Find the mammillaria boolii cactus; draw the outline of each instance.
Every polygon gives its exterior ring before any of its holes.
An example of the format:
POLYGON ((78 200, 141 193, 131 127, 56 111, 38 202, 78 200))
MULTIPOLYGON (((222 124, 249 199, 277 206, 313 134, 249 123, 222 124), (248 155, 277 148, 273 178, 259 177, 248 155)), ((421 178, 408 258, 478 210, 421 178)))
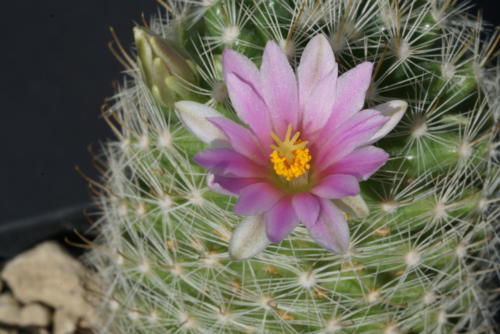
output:
POLYGON ((103 113, 118 137, 103 147, 105 165, 97 199, 102 211, 95 227, 100 233, 87 256, 103 291, 95 295, 102 301, 102 324, 97 330, 102 333, 494 333, 499 290, 494 284, 500 273, 498 227, 499 168, 497 159, 499 102, 499 68, 494 65, 499 34, 465 12, 468 6, 449 0, 202 0, 160 1, 166 11, 134 30, 135 49, 119 56, 127 67, 126 76, 109 109, 103 113))

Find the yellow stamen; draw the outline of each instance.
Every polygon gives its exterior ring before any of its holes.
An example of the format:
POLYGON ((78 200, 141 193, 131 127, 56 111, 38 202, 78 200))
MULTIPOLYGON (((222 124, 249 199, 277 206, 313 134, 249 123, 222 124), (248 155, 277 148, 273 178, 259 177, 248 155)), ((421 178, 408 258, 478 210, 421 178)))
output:
POLYGON ((274 132, 271 132, 271 136, 277 145, 270 145, 274 149, 270 156, 276 174, 284 177, 288 181, 294 178, 296 178, 306 173, 310 168, 310 162, 312 158, 307 147, 308 142, 299 140, 300 132, 295 133, 291 139, 292 130, 292 126, 289 125, 283 142, 274 132))

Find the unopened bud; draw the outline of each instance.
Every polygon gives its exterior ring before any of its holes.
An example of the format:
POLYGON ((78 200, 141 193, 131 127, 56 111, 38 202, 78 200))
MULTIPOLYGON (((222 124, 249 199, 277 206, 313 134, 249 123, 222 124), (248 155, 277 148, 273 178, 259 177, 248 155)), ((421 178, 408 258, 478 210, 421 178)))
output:
POLYGON ((155 98, 164 105, 170 105, 181 99, 185 99, 189 97, 189 92, 185 85, 187 83, 196 83, 196 75, 182 49, 171 41, 164 39, 145 29, 140 27, 134 27, 134 35, 138 58, 138 63, 146 83, 155 98))

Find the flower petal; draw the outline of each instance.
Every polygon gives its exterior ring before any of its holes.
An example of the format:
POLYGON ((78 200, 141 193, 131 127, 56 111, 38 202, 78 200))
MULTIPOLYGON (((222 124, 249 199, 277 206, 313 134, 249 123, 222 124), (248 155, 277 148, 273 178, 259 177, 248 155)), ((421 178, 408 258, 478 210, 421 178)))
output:
POLYGON ((304 110, 304 107, 309 104, 310 96, 322 79, 328 74, 333 71, 337 74, 337 64, 336 64, 333 52, 327 39, 323 34, 318 34, 310 40, 303 51, 297 71, 299 94, 299 98, 301 109, 304 110))
POLYGON ((292 199, 292 204, 298 219, 306 225, 313 225, 317 220, 319 216, 320 208, 319 202, 317 197, 308 193, 302 193, 295 195, 292 199))
POLYGON ((259 176, 262 174, 262 170, 250 160, 235 151, 231 148, 209 148, 211 149, 206 149, 195 154, 193 158, 197 163, 206 168, 210 169, 213 173, 228 176, 251 177, 259 176))
POLYGON ((355 196, 350 196, 339 199, 332 200, 333 202, 339 209, 352 216, 356 218, 363 218, 369 215, 369 209, 364 199, 359 194, 355 196))
POLYGON ((346 221, 341 211, 337 208, 328 200, 320 200, 321 208, 321 212, 318 220, 313 226, 307 226, 310 234, 319 245, 332 252, 342 254, 348 250, 349 246, 349 229, 346 221))
POLYGON ((235 195, 239 194, 241 190, 253 184, 262 182, 262 179, 256 178, 231 177, 218 175, 214 175, 213 182, 214 185, 217 185, 231 195, 235 195))
POLYGON ((244 218, 238 225, 232 235, 229 244, 229 254, 233 260, 243 260, 251 258, 262 251, 268 246, 270 242, 267 237, 266 232, 266 224, 263 216, 250 216, 244 218))
POLYGON ((332 132, 329 136, 317 141, 322 146, 317 146, 318 151, 316 161, 318 167, 321 171, 330 166, 335 162, 337 162, 357 148, 366 145, 366 143, 387 121, 387 117, 382 116, 378 111, 372 110, 365 110, 357 113, 347 121, 332 132))
POLYGON ((350 118, 363 107, 366 93, 370 84, 373 64, 369 62, 363 62, 352 69, 346 72, 339 77, 336 84, 335 103, 332 109, 330 117, 321 134, 327 136, 337 127, 341 125, 350 118))
POLYGON ((365 96, 371 82, 371 78, 373 67, 373 63, 369 62, 363 62, 339 77, 337 85, 336 95, 335 112, 338 116, 337 121, 343 120, 347 119, 362 108, 364 104, 365 96))
POLYGON ((208 173, 206 179, 207 183, 207 187, 212 191, 223 195, 232 196, 236 195, 236 193, 228 190, 223 187, 220 183, 215 181, 215 175, 212 173, 208 173))
POLYGON ((243 80, 259 93, 260 89, 260 74, 257 67, 250 59, 243 55, 231 49, 225 49, 223 53, 223 64, 224 76, 227 83, 228 75, 231 73, 243 80))
POLYGON ((405 113, 408 106, 407 102, 400 100, 394 100, 383 104, 375 106, 371 108, 375 110, 380 111, 382 115, 389 117, 388 121, 384 125, 384 126, 377 131, 367 143, 373 143, 377 141, 388 134, 399 122, 405 113))
POLYGON ((291 67, 285 54, 277 44, 273 41, 269 41, 266 45, 263 56, 261 71, 261 85, 264 98, 269 110, 274 129, 279 137, 283 136, 289 124, 296 130, 299 115, 299 111, 297 85, 295 75, 291 67))
POLYGON ((208 144, 218 141, 225 141, 226 138, 222 131, 207 120, 207 118, 214 117, 222 117, 221 114, 212 108, 202 104, 191 101, 180 101, 175 103, 175 109, 179 118, 184 125, 195 137, 208 144))
POLYGON ((208 120, 222 131, 235 151, 245 156, 258 164, 265 164, 268 160, 261 151, 260 145, 253 134, 246 128, 233 121, 223 117, 208 118, 208 120))
POLYGON ((261 142, 263 148, 270 150, 270 146, 272 143, 272 139, 270 135, 272 127, 267 106, 255 89, 249 84, 232 73, 228 73, 226 81, 230 98, 233 105, 240 119, 247 124, 248 124, 261 142))
POLYGON ((348 196, 353 196, 359 194, 360 190, 358 182, 356 178, 350 175, 340 174, 335 174, 326 177, 320 180, 318 185, 311 189, 311 193, 312 193, 322 198, 332 199, 336 199, 348 196))
POLYGON ((346 174, 354 176, 359 180, 366 180, 383 165, 385 164, 389 156, 385 151, 380 148, 373 146, 367 146, 355 150, 334 164, 325 171, 325 174, 346 174))
POLYGON ((323 128, 323 127, 330 117, 335 101, 335 97, 332 97, 332 92, 335 92, 337 77, 337 68, 328 73, 317 85, 310 95, 307 103, 303 108, 304 111, 303 116, 303 127, 307 129, 308 132, 314 132, 323 128))
POLYGON ((276 188, 264 182, 260 182, 244 188, 240 191, 238 200, 234 207, 235 213, 239 215, 260 215, 272 208, 284 195, 276 188))
POLYGON ((287 197, 282 199, 277 203, 272 208, 266 215, 266 221, 267 235, 268 239, 272 242, 278 242, 285 238, 298 224, 299 222, 291 202, 291 199, 287 197))

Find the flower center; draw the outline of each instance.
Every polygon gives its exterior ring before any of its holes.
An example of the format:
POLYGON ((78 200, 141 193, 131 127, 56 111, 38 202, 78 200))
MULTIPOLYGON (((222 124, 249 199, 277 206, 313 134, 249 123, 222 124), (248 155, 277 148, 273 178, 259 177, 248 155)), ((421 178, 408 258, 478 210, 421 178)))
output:
POLYGON ((312 158, 307 147, 308 142, 300 140, 300 132, 296 132, 293 137, 291 137, 292 131, 292 126, 289 125, 283 142, 273 131, 271 135, 276 144, 277 145, 270 145, 273 151, 270 155, 270 159, 273 164, 273 167, 276 174, 284 177, 288 181, 301 176, 307 172, 310 168, 310 162, 312 158))

